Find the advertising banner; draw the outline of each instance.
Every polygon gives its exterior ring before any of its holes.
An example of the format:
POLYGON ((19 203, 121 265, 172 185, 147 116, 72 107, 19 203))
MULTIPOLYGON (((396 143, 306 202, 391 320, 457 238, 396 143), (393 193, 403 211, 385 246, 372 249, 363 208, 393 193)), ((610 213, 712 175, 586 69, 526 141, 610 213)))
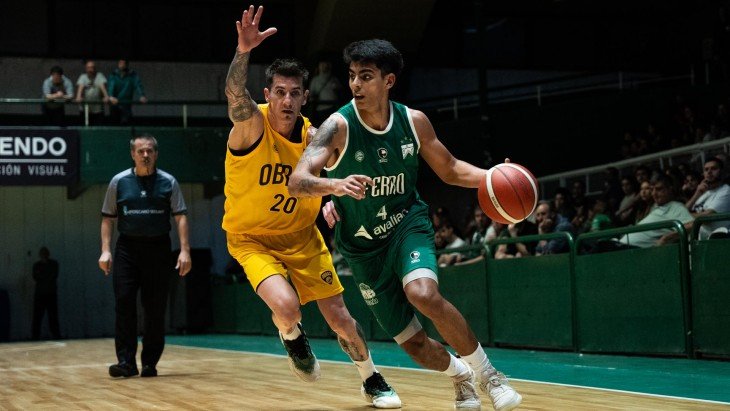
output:
POLYGON ((0 185, 71 185, 79 180, 79 133, 75 130, 0 129, 0 185))

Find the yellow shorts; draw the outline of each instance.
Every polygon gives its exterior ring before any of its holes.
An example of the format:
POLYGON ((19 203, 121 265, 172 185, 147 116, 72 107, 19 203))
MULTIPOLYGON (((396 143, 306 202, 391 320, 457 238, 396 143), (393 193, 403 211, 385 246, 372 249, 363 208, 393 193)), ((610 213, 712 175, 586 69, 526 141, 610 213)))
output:
POLYGON ((279 235, 255 235, 227 233, 227 245, 230 253, 240 264, 255 291, 261 282, 272 275, 280 274, 286 278, 290 278, 299 296, 300 303, 303 305, 311 301, 327 298, 342 293, 344 289, 341 284, 333 266, 332 259, 321 234, 315 224, 297 232, 279 235))

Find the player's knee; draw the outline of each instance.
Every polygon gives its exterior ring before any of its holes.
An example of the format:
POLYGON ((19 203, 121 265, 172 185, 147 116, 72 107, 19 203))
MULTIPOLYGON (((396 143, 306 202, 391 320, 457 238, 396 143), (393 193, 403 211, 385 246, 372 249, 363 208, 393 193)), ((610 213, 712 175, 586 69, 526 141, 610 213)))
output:
POLYGON ((409 283, 405 290, 408 301, 422 313, 428 317, 431 311, 439 309, 437 308, 442 304, 443 298, 440 293, 437 286, 433 282, 429 281, 430 282, 422 282, 418 284, 409 283))
POLYGON ((346 310, 343 312, 339 312, 327 319, 327 321, 330 327, 337 335, 347 339, 348 341, 352 341, 353 339, 357 338, 357 332, 355 324, 355 321, 346 310))
POLYGON ((273 305, 272 310, 275 316, 282 322, 289 324, 293 324, 301 321, 301 315, 300 306, 298 300, 293 300, 284 298, 276 301, 273 305))
POLYGON ((420 332, 401 344, 401 346, 408 355, 417 361, 425 355, 427 354, 428 342, 428 338, 424 332, 420 332))

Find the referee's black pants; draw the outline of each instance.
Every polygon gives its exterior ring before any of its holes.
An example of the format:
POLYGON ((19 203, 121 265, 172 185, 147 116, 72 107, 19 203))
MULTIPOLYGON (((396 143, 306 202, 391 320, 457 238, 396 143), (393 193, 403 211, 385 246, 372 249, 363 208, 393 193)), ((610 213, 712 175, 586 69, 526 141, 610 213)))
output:
POLYGON ((150 237, 132 237, 120 235, 116 245, 113 267, 113 281, 115 297, 116 324, 115 329, 115 342, 118 361, 134 364, 137 350, 137 296, 140 289, 144 317, 142 361, 142 365, 155 366, 163 352, 165 340, 165 316, 170 277, 172 273, 170 236, 150 237))

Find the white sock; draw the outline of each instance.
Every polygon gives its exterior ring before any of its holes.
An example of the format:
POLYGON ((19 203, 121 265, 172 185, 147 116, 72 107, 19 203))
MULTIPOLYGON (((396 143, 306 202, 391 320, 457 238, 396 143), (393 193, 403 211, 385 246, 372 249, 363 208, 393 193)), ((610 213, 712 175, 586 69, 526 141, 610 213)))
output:
POLYGON ((363 382, 364 382, 377 371, 369 351, 368 352, 368 358, 363 361, 352 361, 356 366, 359 373, 363 382))
POLYGON ((293 329, 290 333, 282 333, 282 338, 285 340, 290 340, 288 341, 294 340, 300 336, 301 332, 299 327, 296 323, 293 329))
POLYGON ((469 370, 466 364, 465 364, 449 352, 450 358, 450 363, 447 369, 443 371, 441 371, 451 378, 463 374, 469 370))
POLYGON ((489 377, 497 372, 490 362, 482 346, 478 342, 478 345, 475 351, 468 355, 460 357, 465 360, 476 373, 479 378, 485 371, 489 377))

